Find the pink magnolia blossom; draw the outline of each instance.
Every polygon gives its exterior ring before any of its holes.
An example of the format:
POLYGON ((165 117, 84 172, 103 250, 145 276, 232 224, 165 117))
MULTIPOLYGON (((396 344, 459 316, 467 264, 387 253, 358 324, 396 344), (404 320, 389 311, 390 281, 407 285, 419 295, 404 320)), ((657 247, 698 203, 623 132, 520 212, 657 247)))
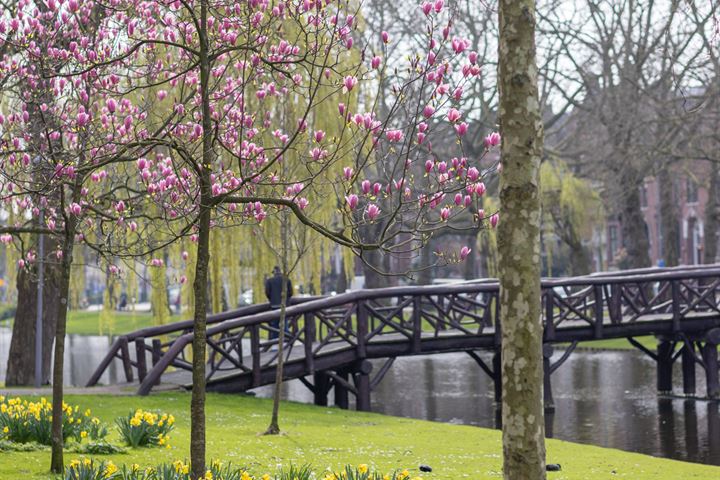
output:
POLYGON ((447 118, 450 123, 454 123, 458 121, 461 117, 460 113, 457 109, 453 108, 452 107, 448 113, 447 118))
POLYGON ((443 207, 440 212, 440 217, 442 221, 447 221, 450 215, 450 209, 446 207, 443 207))
POLYGON ((362 192, 367 195, 371 190, 371 182, 367 179, 362 181, 361 186, 362 192))
POLYGON ((348 205, 351 210, 353 210, 358 206, 359 200, 358 196, 355 194, 351 194, 345 197, 345 198, 348 205))
POLYGON ((484 142, 484 146, 488 149, 499 145, 501 141, 500 133, 494 132, 485 137, 484 142))
POLYGON ((371 221, 375 220, 379 215, 381 211, 379 207, 376 204, 372 203, 368 205, 366 209, 366 213, 368 217, 371 221))
POLYGON ((374 56, 371 61, 371 65, 372 69, 378 69, 380 65, 381 61, 381 57, 377 56, 374 56))
POLYGON ((456 125, 455 124, 455 129, 458 136, 462 137, 463 136, 467 133, 468 128, 468 124, 464 122, 461 123, 456 125))
POLYGON ((345 76, 343 82, 343 86, 345 90, 349 92, 350 91, 356 86, 357 82, 357 78, 353 76, 345 76))
POLYGON ((499 221, 499 215, 500 214, 496 213, 492 215, 491 215, 490 219, 489 219, 491 227, 494 228, 496 228, 499 221))
POLYGON ((472 251, 468 246, 463 246, 460 251, 460 260, 465 260, 469 255, 472 251))
POLYGON ((344 167, 343 170, 343 178, 347 181, 348 181, 353 177, 354 171, 352 167, 344 167))
POLYGON ((386 132, 386 136, 390 142, 401 142, 404 136, 402 130, 390 130, 386 132))

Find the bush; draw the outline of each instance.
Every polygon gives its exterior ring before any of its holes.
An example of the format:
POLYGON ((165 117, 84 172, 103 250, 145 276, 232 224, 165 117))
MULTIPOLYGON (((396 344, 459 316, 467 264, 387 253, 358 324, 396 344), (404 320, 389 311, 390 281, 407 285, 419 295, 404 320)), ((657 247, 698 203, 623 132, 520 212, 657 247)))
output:
POLYGON ((91 442, 87 444, 79 445, 71 451, 75 452, 75 453, 92 455, 105 454, 123 454, 127 453, 126 448, 108 443, 104 441, 97 442, 91 442))
POLYGON ((169 449, 169 433, 174 429, 174 416, 163 413, 146 411, 139 409, 125 417, 120 417, 115 420, 121 435, 127 445, 132 447, 153 446, 165 446, 169 449))
MULTIPOLYGON (((0 439, 18 443, 25 443, 36 442, 43 445, 51 445, 52 405, 44 397, 37 402, 30 402, 18 398, 10 399, 0 396, 0 439)), ((99 440, 107 436, 107 428, 95 417, 91 417, 91 410, 86 410, 82 415, 78 406, 73 407, 63 402, 63 414, 62 431, 64 440, 71 438, 81 443, 84 439, 99 440)))
MULTIPOLYGON (((318 477, 308 465, 299 467, 293 466, 280 470, 273 475, 267 473, 259 476, 254 476, 244 469, 232 466, 231 464, 224 465, 213 460, 205 476, 206 480, 308 480, 318 478, 325 480, 423 480, 419 477, 411 477, 407 470, 398 471, 384 475, 376 471, 371 471, 365 464, 355 467, 348 465, 338 472, 326 472, 323 477, 318 477)), ((143 469, 139 465, 123 466, 119 468, 111 462, 103 462, 97 463, 90 459, 72 460, 66 469, 64 480, 190 480, 190 465, 182 461, 177 461, 143 469)))

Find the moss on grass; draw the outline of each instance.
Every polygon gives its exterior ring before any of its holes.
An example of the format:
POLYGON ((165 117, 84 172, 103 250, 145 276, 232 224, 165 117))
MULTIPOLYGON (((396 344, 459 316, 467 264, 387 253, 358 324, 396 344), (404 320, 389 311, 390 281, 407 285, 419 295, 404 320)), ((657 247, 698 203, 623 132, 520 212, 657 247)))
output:
MULTIPOLYGON (((236 395, 208 395, 208 456, 248 467, 255 472, 273 471, 277 465, 310 463, 319 470, 344 464, 368 463, 387 471, 399 467, 416 468, 420 464, 430 464, 434 470, 431 474, 422 474, 422 479, 501 479, 502 448, 500 432, 476 427, 454 425, 310 406, 291 402, 283 403, 280 420, 284 434, 279 436, 259 436, 268 423, 272 403, 268 400, 236 395)), ((549 462, 562 464, 562 472, 548 474, 548 479, 561 480, 616 479, 651 480, 702 479, 720 478, 720 468, 674 461, 609 449, 554 440, 547 440, 549 462)), ((176 429, 171 435, 171 449, 136 449, 124 454, 94 456, 101 459, 111 459, 116 463, 138 463, 143 466, 179 459, 187 459, 189 455, 189 394, 173 393, 147 397, 69 396, 68 402, 93 409, 93 413, 108 423, 136 408, 160 409, 176 416, 176 429)), ((2 452, 0 456, 0 479, 48 479, 49 452, 2 452)), ((120 442, 113 426, 108 441, 120 442)), ((66 463, 79 455, 67 452, 66 463)))

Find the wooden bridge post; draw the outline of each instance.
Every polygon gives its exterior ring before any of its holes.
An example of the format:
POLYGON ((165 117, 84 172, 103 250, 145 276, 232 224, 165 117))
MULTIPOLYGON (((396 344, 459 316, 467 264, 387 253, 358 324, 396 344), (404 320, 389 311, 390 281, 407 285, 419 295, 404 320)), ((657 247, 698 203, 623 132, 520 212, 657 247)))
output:
POLYGON ((696 382, 695 365, 696 361, 695 356, 695 350, 693 342, 687 341, 683 347, 681 355, 683 379, 683 391, 686 396, 691 396, 695 394, 696 390, 696 382))
POLYGON ((304 351, 306 367, 308 373, 313 374, 314 372, 314 361, 313 346, 316 339, 316 324, 315 315, 309 312, 304 314, 304 327, 305 333, 304 351))
POLYGON ((544 380, 543 384, 544 400, 544 407, 546 411, 551 412, 555 411, 554 401, 552 392, 551 381, 551 365, 550 360, 554 350, 551 344, 547 343, 543 345, 543 374, 544 380))
POLYGON ((147 374, 147 366, 146 357, 145 340, 143 337, 139 337, 135 340, 136 360, 139 381, 142 382, 145 378, 147 374))
POLYGON ((314 390, 314 404, 320 406, 327 406, 328 404, 329 376, 324 372, 320 372, 320 371, 313 374, 314 382, 313 381, 314 390))
MULTIPOLYGON (((152 363, 153 367, 158 364, 162 356, 162 343, 160 339, 152 339, 152 363)), ((160 379, 159 377, 155 384, 156 385, 160 385, 160 379)))
POLYGON ((133 382, 134 378, 132 368, 129 352, 129 343, 127 337, 123 336, 124 337, 120 337, 120 348, 123 366, 124 371, 127 382, 133 382))
POLYGON ((370 374, 372 370, 372 365, 368 360, 364 360, 359 362, 356 368, 355 378, 355 382, 357 390, 356 407, 357 411, 371 411, 371 393, 370 374))
MULTIPOLYGON (((349 409, 349 393, 347 388, 343 385, 338 382, 335 382, 334 387, 334 402, 336 406, 342 409, 349 409)), ((337 372, 337 376, 347 381, 349 376, 346 370, 342 369, 337 372)))
POLYGON ((673 342, 664 338, 660 338, 658 343, 657 352, 657 389, 660 394, 672 393, 672 376, 673 354, 674 347, 673 342))
POLYGON ((368 332, 368 312, 363 302, 359 302, 357 305, 357 326, 356 330, 357 342, 357 352, 358 358, 362 359, 366 358, 366 339, 368 332))
POLYGON ((252 370, 253 386, 259 386, 261 382, 261 365, 260 332, 260 326, 257 324, 251 326, 251 344, 252 366, 252 370))
POLYGON ((706 376, 706 392, 707 398, 716 398, 720 397, 720 386, 718 356, 718 343, 720 343, 720 328, 714 328, 706 333, 705 338, 705 342, 702 348, 702 355, 704 363, 706 376))
POLYGON ((502 369, 501 354, 501 350, 498 346, 494 352, 492 361, 493 365, 493 378, 494 386, 495 402, 500 404, 502 400, 502 369))

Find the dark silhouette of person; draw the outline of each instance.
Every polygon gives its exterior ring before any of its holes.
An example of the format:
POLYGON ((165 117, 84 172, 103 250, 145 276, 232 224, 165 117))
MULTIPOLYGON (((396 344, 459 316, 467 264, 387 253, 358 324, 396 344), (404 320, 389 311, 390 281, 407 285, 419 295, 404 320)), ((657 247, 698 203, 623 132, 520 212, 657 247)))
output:
MULTIPOLYGON (((273 276, 265 280, 265 294, 270 304, 271 309, 280 309, 282 302, 282 290, 283 276, 278 265, 273 268, 273 276)), ((279 319, 270 322, 271 327, 273 327, 269 334, 269 339, 273 339, 278 338, 279 331, 279 319)), ((287 282, 287 288, 286 305, 288 304, 293 292, 292 283, 288 277, 287 282)), ((287 319, 285 322, 285 329, 287 333, 287 319)))

